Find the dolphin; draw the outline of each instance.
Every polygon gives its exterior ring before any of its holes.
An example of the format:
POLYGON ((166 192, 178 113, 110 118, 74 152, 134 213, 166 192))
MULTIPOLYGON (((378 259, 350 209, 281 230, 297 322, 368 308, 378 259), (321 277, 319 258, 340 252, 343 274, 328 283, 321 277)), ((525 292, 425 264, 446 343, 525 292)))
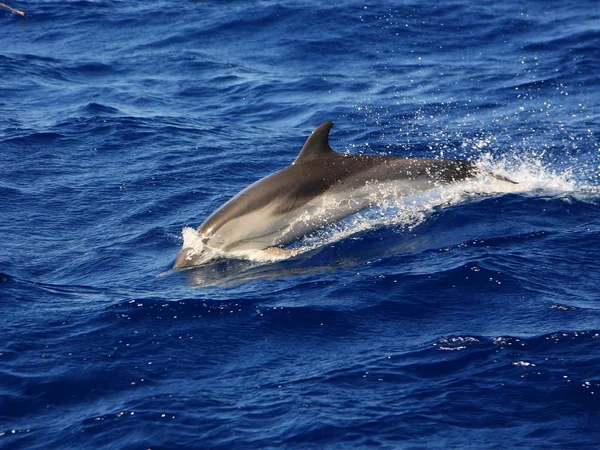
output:
POLYGON ((329 134, 334 122, 329 121, 318 126, 307 139, 296 159, 287 167, 263 178, 245 188, 211 214, 196 231, 195 245, 191 246, 184 237, 184 244, 173 265, 173 269, 184 269, 212 262, 221 255, 247 251, 261 251, 273 257, 294 256, 300 251, 282 247, 311 232, 333 223, 389 198, 407 196, 436 187, 469 179, 479 174, 475 164, 465 160, 397 157, 373 155, 354 155, 335 152, 329 145, 329 134))

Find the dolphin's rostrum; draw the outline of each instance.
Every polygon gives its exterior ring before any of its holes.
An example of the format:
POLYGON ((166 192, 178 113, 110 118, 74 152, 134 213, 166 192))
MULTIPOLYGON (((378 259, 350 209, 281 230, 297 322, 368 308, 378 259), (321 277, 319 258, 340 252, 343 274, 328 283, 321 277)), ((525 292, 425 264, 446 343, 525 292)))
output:
POLYGON ((337 153, 329 147, 328 136, 334 122, 326 122, 317 127, 307 139, 298 156, 291 165, 260 180, 244 189, 210 215, 196 231, 203 248, 187 247, 184 239, 184 247, 176 258, 173 268, 187 268, 207 263, 215 259, 215 254, 231 253, 248 250, 261 250, 273 255, 295 254, 298 250, 287 250, 281 247, 309 233, 357 212, 392 196, 406 196, 438 186, 468 179, 478 174, 475 165, 465 160, 395 157, 372 155, 354 155, 337 153))

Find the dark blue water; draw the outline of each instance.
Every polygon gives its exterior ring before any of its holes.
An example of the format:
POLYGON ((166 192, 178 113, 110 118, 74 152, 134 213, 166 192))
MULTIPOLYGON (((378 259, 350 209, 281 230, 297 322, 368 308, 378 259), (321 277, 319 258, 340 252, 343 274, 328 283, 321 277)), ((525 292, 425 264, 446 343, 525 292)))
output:
POLYGON ((597 449, 600 445, 600 192, 600 11, 597 1, 417 1, 397 2, 237 1, 47 1, 10 3, 28 14, 25 18, 0 9, 0 449, 392 448, 429 449, 597 449), (232 259, 198 270, 165 274, 182 245, 182 228, 197 226, 217 207, 245 186, 293 161, 308 133, 326 119, 336 121, 330 143, 340 152, 469 158, 520 183, 512 189, 477 182, 367 211, 304 239, 313 250, 296 258, 273 263, 232 259))

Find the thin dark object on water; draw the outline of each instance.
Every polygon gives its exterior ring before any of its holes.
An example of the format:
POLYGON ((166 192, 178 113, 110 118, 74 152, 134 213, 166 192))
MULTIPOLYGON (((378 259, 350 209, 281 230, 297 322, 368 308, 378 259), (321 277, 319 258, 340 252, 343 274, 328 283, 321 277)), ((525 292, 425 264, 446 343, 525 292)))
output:
POLYGON ((501 181, 507 182, 513 184, 520 184, 508 178, 501 175, 496 174, 492 172, 488 172, 488 175, 492 177, 501 181))
POLYGON ((24 12, 13 8, 3 3, 0 3, 0 7, 4 7, 4 8, 8 9, 14 13, 15 13, 23 17, 25 17, 25 13, 24 12))

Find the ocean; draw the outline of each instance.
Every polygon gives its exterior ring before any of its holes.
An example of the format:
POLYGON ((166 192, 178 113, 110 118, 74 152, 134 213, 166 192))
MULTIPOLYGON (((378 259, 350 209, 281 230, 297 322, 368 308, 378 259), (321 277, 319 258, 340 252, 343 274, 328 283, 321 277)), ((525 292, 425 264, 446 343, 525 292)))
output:
POLYGON ((8 5, 24 12, 25 17, 0 7, 0 340, 0 449, 600 449, 600 11, 597 0, 570 2, 532 0, 364 1, 101 1, 11 0, 8 5), (512 185, 484 177, 380 204, 295 242, 311 250, 276 262, 249 255, 186 271, 169 270, 183 243, 183 229, 199 226, 210 213, 249 184, 292 163, 310 132, 328 119, 335 122, 329 142, 342 153, 465 159, 520 184, 512 185))

